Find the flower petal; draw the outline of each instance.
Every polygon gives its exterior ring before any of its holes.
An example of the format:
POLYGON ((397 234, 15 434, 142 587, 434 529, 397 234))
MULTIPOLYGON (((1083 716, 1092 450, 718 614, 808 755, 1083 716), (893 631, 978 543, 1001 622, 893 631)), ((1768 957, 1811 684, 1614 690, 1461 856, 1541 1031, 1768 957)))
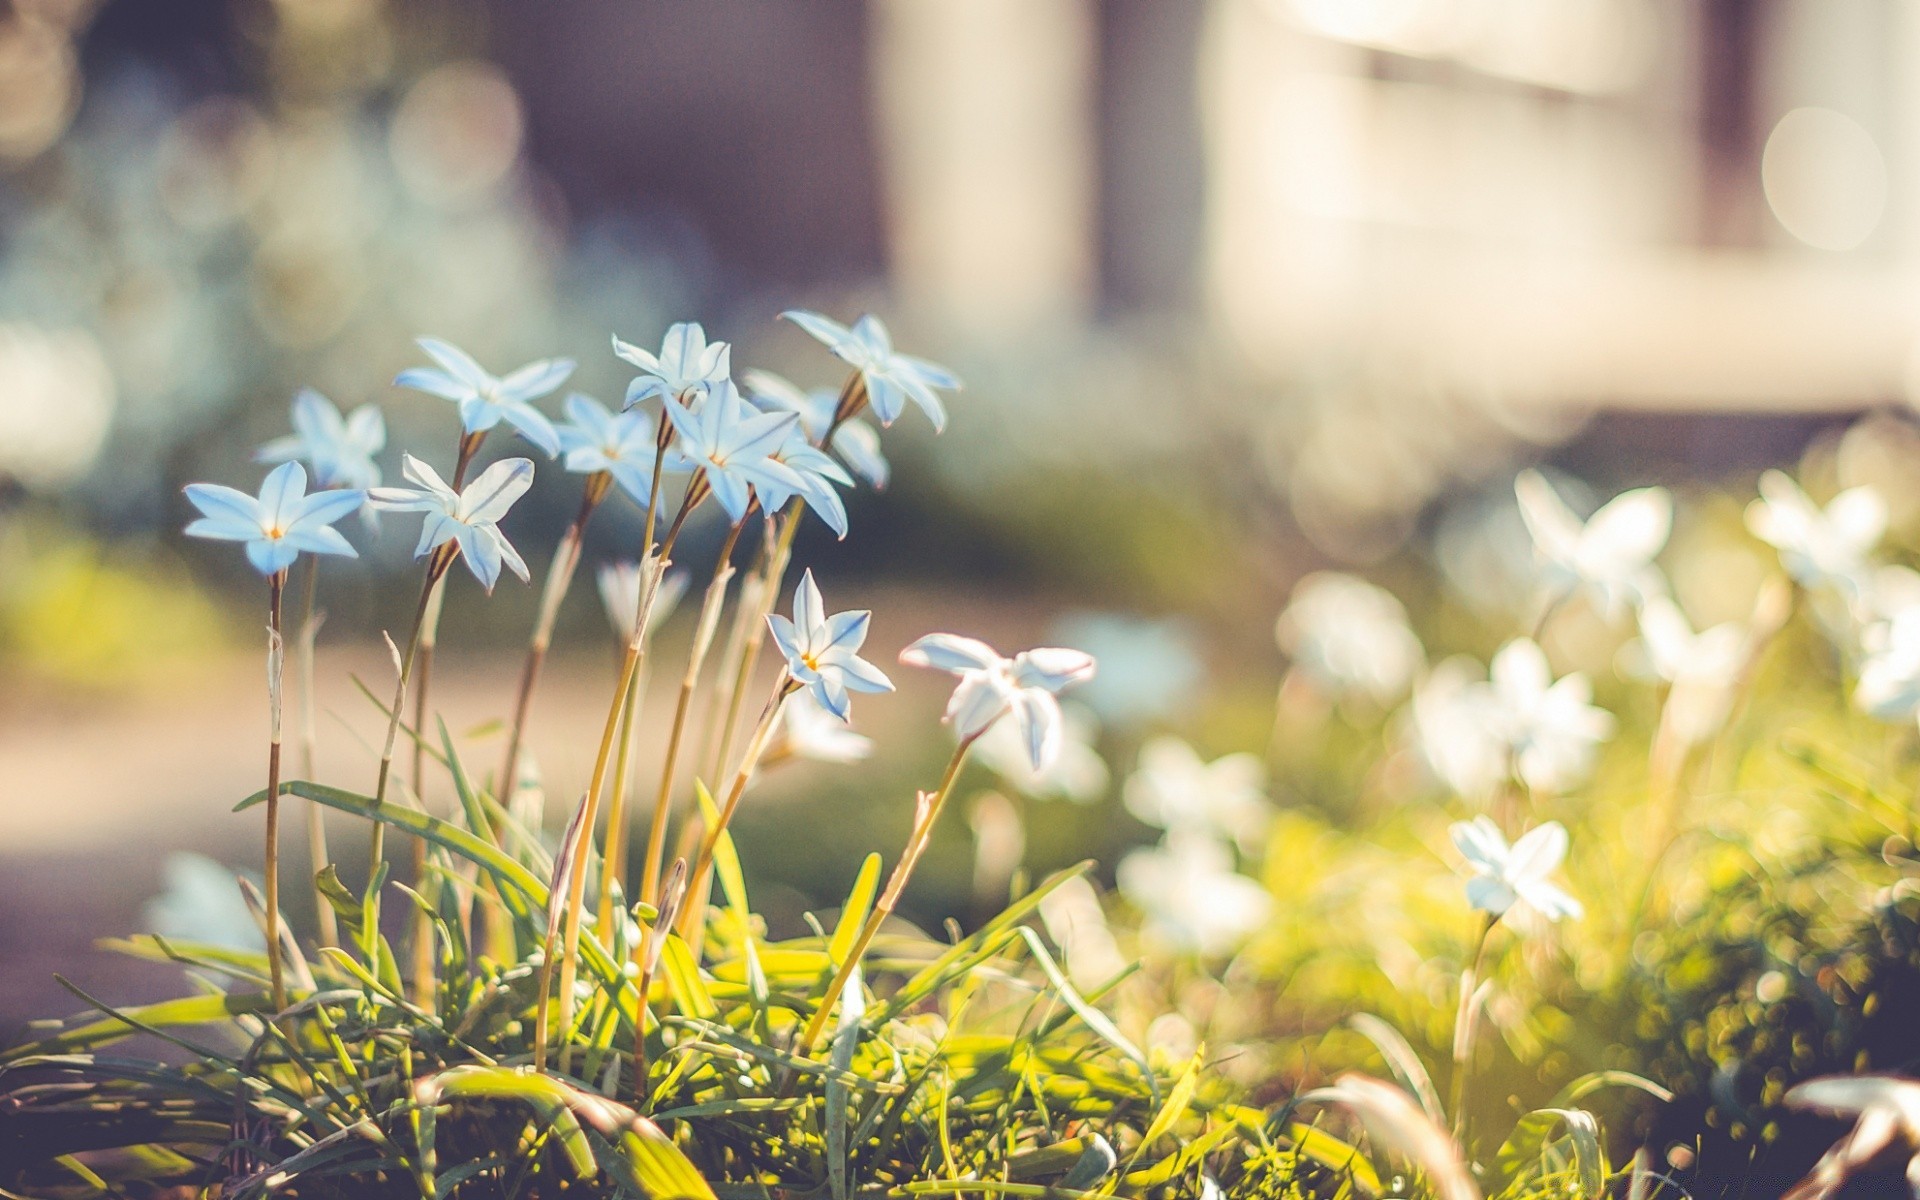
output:
POLYGON ((514 503, 530 488, 534 475, 534 464, 526 458, 510 458, 493 463, 462 491, 460 500, 466 522, 477 524, 492 524, 503 518, 514 503))
POLYGON ((901 651, 898 659, 905 665, 955 672, 962 672, 989 669, 1003 661, 993 648, 978 640, 945 633, 933 633, 922 637, 901 651))

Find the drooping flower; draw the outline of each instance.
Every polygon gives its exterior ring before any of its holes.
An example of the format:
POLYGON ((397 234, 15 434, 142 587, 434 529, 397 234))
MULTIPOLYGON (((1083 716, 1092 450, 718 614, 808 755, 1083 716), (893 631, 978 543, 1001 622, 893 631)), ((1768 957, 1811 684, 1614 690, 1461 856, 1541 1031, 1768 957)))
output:
POLYGON ((846 764, 864 760, 872 755, 873 739, 856 732, 822 706, 809 690, 793 696, 781 709, 783 737, 768 754, 769 759, 796 758, 825 763, 846 764))
POLYGON ((1230 954, 1265 923, 1273 903, 1271 894, 1256 881, 1234 871, 1232 852, 1213 838, 1188 831, 1170 831, 1161 844, 1129 852, 1118 865, 1116 879, 1121 892, 1143 913, 1147 933, 1208 958, 1230 954))
POLYGON ((1209 763, 1203 760, 1186 741, 1170 735, 1160 735, 1143 744, 1135 772, 1125 783, 1124 796, 1127 809, 1143 822, 1165 830, 1191 832, 1237 841, 1244 851, 1254 849, 1271 822, 1272 808, 1265 794, 1267 771, 1259 756, 1247 753, 1228 754, 1209 763))
POLYGON ((894 690, 889 678, 857 654, 868 633, 871 614, 865 610, 852 610, 828 616, 813 574, 807 570, 794 594, 792 619, 771 613, 766 619, 791 678, 805 686, 824 709, 844 722, 850 717, 850 691, 874 693, 894 690))
POLYGON ((1099 726, 1094 713, 1079 704, 1063 704, 1062 738, 1057 756, 1043 769, 1035 769, 1017 726, 1011 723, 995 723, 980 737, 974 749, 976 759, 996 774, 1013 790, 1034 798, 1061 798, 1080 804, 1091 804, 1106 793, 1110 777, 1108 766, 1095 747, 1099 726))
MULTIPOLYGON (((585 394, 573 393, 564 402, 568 420, 555 430, 565 455, 564 466, 568 472, 587 474, 605 472, 643 508, 651 496, 654 462, 658 452, 655 420, 643 410, 631 410, 616 414, 585 394)), ((683 457, 670 450, 661 464, 664 473, 681 473, 690 468, 683 457)))
POLYGON ((1569 839, 1563 825, 1551 821, 1532 829, 1510 846, 1496 824, 1489 817, 1482 816, 1450 826, 1451 839, 1466 861, 1469 872, 1466 889, 1470 905, 1498 919, 1518 904, 1526 904, 1550 921, 1582 915, 1583 909, 1579 902, 1548 879, 1559 867, 1565 856, 1569 839))
POLYGON ((409 454, 403 457, 403 475, 417 486, 376 488, 369 493, 372 503, 385 510, 419 512, 427 514, 414 557, 423 557, 446 542, 454 541, 476 579, 491 593, 503 565, 524 581, 530 579, 527 565, 498 528, 498 523, 531 485, 535 468, 529 459, 510 458, 494 463, 457 493, 429 465, 409 454))
MULTIPOLYGON (((765 370, 748 370, 744 376, 752 401, 765 412, 793 412, 799 416, 801 429, 808 440, 817 446, 832 427, 838 404, 838 395, 831 389, 803 390, 783 377, 765 370)), ((841 459, 854 474, 864 479, 876 489, 884 489, 890 477, 890 467, 882 452, 879 433, 862 419, 855 417, 842 422, 834 432, 828 448, 841 459)))
POLYGON ((1315 572, 1300 580, 1276 626, 1276 638, 1301 672, 1334 697, 1357 692, 1384 704, 1403 694, 1424 665, 1424 648, 1408 623, 1405 609, 1392 594, 1364 580, 1339 572, 1315 572))
POLYGON ((440 366, 410 368, 399 373, 394 383, 457 402, 464 432, 480 433, 506 421, 528 441, 551 457, 559 454, 560 440, 551 422, 530 403, 558 389, 573 372, 575 365, 571 359, 540 359, 500 377, 490 374, 465 352, 441 339, 423 336, 415 341, 440 366))
POLYGON ((700 323, 684 322, 672 325, 665 334, 658 355, 614 337, 614 354, 641 370, 627 388, 624 406, 629 409, 654 396, 669 397, 688 407, 695 407, 710 388, 729 379, 730 371, 730 344, 722 341, 709 342, 700 323))
POLYGON ((203 483, 189 484, 184 490, 186 497, 202 515, 184 528, 188 536, 245 543, 248 560, 262 575, 273 576, 288 569, 302 552, 357 557, 357 552, 332 525, 356 510, 366 501, 367 493, 357 489, 337 489, 306 493, 306 471, 299 462, 286 462, 267 474, 257 498, 227 486, 203 483))
POLYGON ((961 677, 942 718, 952 724, 961 739, 973 739, 1004 714, 1011 713, 1033 768, 1044 769, 1058 755, 1063 736, 1063 718, 1056 695, 1065 688, 1094 676, 1096 660, 1081 651, 1062 648, 1036 648, 1007 659, 979 640, 937 632, 922 637, 902 651, 899 659, 905 664, 947 671, 961 677))
POLYGON ((1790 477, 1778 470, 1766 472, 1759 481, 1760 497, 1747 508, 1746 521, 1752 534, 1778 549, 1783 567, 1795 581, 1808 588, 1834 586, 1855 594, 1864 588, 1871 569, 1870 556, 1885 532, 1889 515, 1885 501, 1871 486, 1856 486, 1836 496, 1821 510, 1790 477))
POLYGON ((1805 1178, 1784 1194, 1782 1200, 1821 1200, 1836 1195, 1858 1173, 1904 1161, 1907 1187, 1920 1196, 1920 1081, 1895 1076, 1866 1074, 1824 1076, 1805 1081, 1791 1088, 1782 1099, 1786 1107, 1855 1118, 1854 1127, 1825 1153, 1805 1178))
POLYGON ((276 463, 299 461, 308 466, 313 484, 320 489, 346 488, 363 490, 380 484, 381 473, 374 456, 385 447, 386 431, 383 414, 375 404, 363 404, 346 417, 329 399, 309 387, 298 392, 291 405, 291 422, 295 433, 266 442, 255 452, 256 461, 276 463))
MULTIPOLYGON (((603 606, 616 637, 624 644, 631 634, 636 621, 643 578, 640 564, 632 559, 605 563, 598 569, 596 580, 603 606)), ((655 631, 670 617, 687 590, 688 578, 684 571, 672 571, 662 577, 649 616, 648 632, 655 631)))
POLYGON ((791 495, 804 484, 797 474, 773 457, 799 419, 791 414, 764 414, 748 407, 731 382, 723 380, 710 388, 697 411, 690 410, 672 396, 664 399, 666 411, 680 437, 679 452, 703 474, 716 499, 735 524, 746 516, 755 486, 768 486, 791 495))
POLYGON ((1575 671, 1555 681, 1543 650, 1528 638, 1512 640, 1496 654, 1490 665, 1490 683, 1496 705, 1497 729, 1506 741, 1515 775, 1536 791, 1561 791, 1582 781, 1590 772, 1597 745, 1613 735, 1614 717, 1591 704, 1591 685, 1584 675, 1575 671))
POLYGON ((1665 488, 1651 487, 1624 492, 1604 505, 1583 524, 1538 471, 1527 470, 1515 479, 1515 491, 1522 517, 1531 536, 1549 595, 1563 595, 1583 590, 1590 594, 1603 615, 1612 620, 1627 603, 1638 604, 1664 591, 1664 584, 1652 561, 1666 543, 1671 530, 1672 500, 1665 488))
POLYGON ((834 486, 852 486, 852 478, 833 458, 812 445, 796 424, 771 457, 795 476, 799 484, 791 487, 771 478, 755 484, 763 507, 770 512, 780 511, 797 495, 843 540, 848 532, 848 519, 844 504, 834 486))
POLYGON ((860 373, 872 408, 883 425, 890 425, 900 416, 909 398, 928 415, 937 432, 944 429, 947 417, 937 390, 954 391, 962 386, 959 378, 944 366, 894 351, 887 331, 878 318, 870 314, 862 316, 850 329, 814 311, 790 310, 781 314, 819 341, 860 373))

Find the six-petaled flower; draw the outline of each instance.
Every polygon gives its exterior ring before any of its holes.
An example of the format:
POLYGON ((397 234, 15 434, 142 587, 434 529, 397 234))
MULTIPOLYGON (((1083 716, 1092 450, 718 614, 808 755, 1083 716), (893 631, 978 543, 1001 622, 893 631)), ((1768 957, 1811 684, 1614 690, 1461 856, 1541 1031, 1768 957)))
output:
POLYGON ((755 486, 770 486, 790 496, 804 485, 799 475, 773 457, 798 421, 792 414, 764 414, 747 406, 730 380, 721 382, 713 387, 697 410, 691 410, 670 396, 664 400, 666 411, 679 435, 678 450, 699 471, 732 522, 738 523, 747 515, 755 486))
MULTIPOLYGON (((659 455, 655 420, 641 409, 614 414, 597 401, 581 393, 568 395, 564 406, 568 420, 555 431, 564 454, 563 465, 568 472, 587 474, 605 472, 640 505, 646 506, 651 495, 655 458, 659 455)), ((688 466, 681 456, 669 450, 660 464, 664 473, 684 472, 688 466)))
POLYGON ((794 594, 792 619, 771 613, 766 620, 792 680, 806 688, 823 709, 844 721, 850 717, 850 691, 873 693, 893 690, 893 684, 881 671, 857 655, 868 633, 871 614, 865 610, 851 610, 829 616, 811 570, 806 571, 794 594))
POLYGON ((371 503, 385 510, 423 512, 426 516, 414 557, 422 557, 448 542, 456 544, 472 573, 490 593, 504 565, 524 581, 530 579, 526 564, 496 525, 531 485, 535 468, 529 459, 511 458, 494 463, 457 493, 428 464, 407 454, 403 462, 403 474, 416 488, 384 487, 370 491, 371 503))
POLYGON ((617 356, 640 369, 640 373, 629 383, 624 404, 629 409, 654 396, 671 398, 692 408, 708 390, 730 378, 730 345, 722 341, 708 342, 702 325, 688 322, 672 325, 665 335, 658 355, 614 336, 613 349, 617 356))
POLYGON ((1530 830, 1510 846, 1492 819, 1482 816, 1450 826, 1450 836, 1468 866, 1467 895, 1471 906, 1497 920, 1520 903, 1530 907, 1550 921, 1582 915, 1581 903, 1549 880, 1566 855, 1568 840, 1565 828, 1553 820, 1530 830))
POLYGON ((504 420, 527 440, 551 457, 559 454, 560 442, 552 423, 531 402, 557 390, 573 372, 575 364, 570 359, 543 359, 527 364, 500 378, 488 372, 464 351, 438 338, 422 337, 415 341, 439 366, 404 369, 393 382, 456 402, 464 432, 471 435, 488 431, 504 420))
POLYGON ((952 634, 938 633, 923 636, 900 653, 904 664, 947 671, 960 677, 944 716, 964 741, 974 738, 1005 713, 1013 715, 1029 759, 1036 770, 1043 769, 1058 753, 1062 737, 1062 715, 1056 695, 1065 688, 1094 676, 1095 659, 1080 651, 1063 648, 1035 648, 1006 659, 984 642, 952 634))
POLYGON ((862 316, 850 329, 814 311, 790 310, 781 314, 819 341, 859 373, 874 412, 883 425, 890 425, 900 416, 909 398, 928 415, 936 430, 943 430, 948 417, 937 392, 959 390, 960 379, 944 366, 895 351, 885 326, 872 314, 862 316))
POLYGON ((335 489, 306 493, 307 472, 297 461, 281 464, 266 476, 257 497, 224 485, 199 483, 186 486, 185 496, 202 515, 184 529, 189 536, 244 543, 248 560, 262 575, 273 576, 287 570, 302 552, 358 557, 356 551, 332 525, 361 507, 367 494, 357 489, 335 489))
POLYGON ((307 465, 316 488, 366 489, 380 484, 381 472, 374 458, 386 445, 386 427, 381 410, 373 404, 364 404, 345 417, 329 399, 309 387, 298 392, 291 406, 292 434, 268 441, 255 452, 257 461, 276 463, 299 461, 307 465))

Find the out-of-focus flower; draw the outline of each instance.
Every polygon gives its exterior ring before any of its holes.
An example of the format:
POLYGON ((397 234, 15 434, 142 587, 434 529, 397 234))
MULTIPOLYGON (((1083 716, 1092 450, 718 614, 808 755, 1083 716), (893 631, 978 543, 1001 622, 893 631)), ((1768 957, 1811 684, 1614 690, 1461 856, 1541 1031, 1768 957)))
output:
POLYGON ((1062 737, 1057 755, 1045 769, 1035 769, 1017 726, 1011 723, 995 723, 979 738, 974 750, 975 757, 1018 793, 1037 798, 1059 798, 1082 804, 1092 803, 1106 793, 1111 773, 1095 747, 1099 727, 1096 716, 1081 705, 1062 705, 1063 718, 1062 737))
POLYGON ((1249 753, 1228 754, 1209 763, 1202 760, 1189 744, 1174 736, 1153 737, 1141 749, 1137 768, 1125 783, 1124 798, 1128 810, 1145 823, 1170 831, 1192 832, 1235 840, 1245 851, 1256 848, 1271 822, 1272 808, 1265 794, 1266 768, 1257 756, 1249 753))
POLYGON ((309 466, 316 487, 366 489, 379 485, 382 475, 374 457, 384 448, 387 434, 383 414, 375 404, 363 404, 347 417, 329 400, 316 390, 302 389, 291 404, 291 422, 295 433, 267 442, 256 451, 256 461, 279 463, 298 460, 309 466))
POLYGON ((1557 822, 1548 822, 1525 833, 1510 847, 1492 819, 1482 816, 1450 826, 1450 835, 1470 871, 1465 891, 1472 907, 1497 919, 1522 902, 1552 922, 1567 917, 1578 918, 1584 910, 1578 901, 1547 879, 1559 868, 1569 844, 1565 828, 1557 822))
POLYGON ((1750 655, 1751 631, 1735 623, 1724 623, 1696 634, 1678 604, 1665 596, 1651 598, 1640 611, 1641 642, 1651 674, 1670 685, 1664 718, 1684 741, 1696 744, 1723 726, 1733 700, 1734 689, 1750 655))
POLYGON ((1277 640, 1299 670, 1325 691, 1336 696, 1358 691, 1383 704, 1403 694, 1424 664, 1424 648, 1408 624, 1405 609, 1393 595, 1363 579, 1337 572, 1315 572, 1300 580, 1276 626, 1277 640))
POLYGON ((696 412, 670 396, 664 399, 666 411, 680 437, 679 450, 693 466, 702 471, 713 494, 734 523, 746 517, 754 487, 765 485, 792 495, 804 483, 794 471, 771 457, 783 444, 798 419, 790 414, 763 414, 747 406, 730 380, 712 385, 696 412))
POLYGON ((1515 772, 1532 790, 1559 791, 1579 783, 1590 773, 1596 746, 1611 736, 1615 725, 1612 715, 1591 705, 1591 685, 1584 675, 1575 671, 1555 681, 1543 650, 1529 639, 1512 640, 1496 654, 1490 665, 1490 680, 1499 717, 1499 729, 1507 743, 1515 772))
POLYGON ((1637 489, 1617 495, 1582 524, 1540 473, 1529 469, 1516 477, 1515 492, 1524 522, 1533 540, 1549 594, 1562 595, 1583 589, 1592 595, 1602 614, 1611 621, 1627 603, 1639 604, 1665 589, 1653 560, 1666 543, 1671 530, 1672 504, 1668 491, 1657 487, 1637 489))
POLYGON ((471 434, 489 430, 504 420, 527 440, 551 457, 558 455, 561 443, 551 422, 530 403, 558 389, 573 372, 575 365, 571 359, 543 359, 527 364, 500 378, 486 371, 469 354, 438 338, 420 337, 415 342, 440 365, 436 368, 412 368, 402 371, 393 383, 457 402, 464 431, 471 434))
MULTIPOLYGON (((564 466, 568 472, 588 474, 605 472, 642 507, 646 507, 651 495, 654 462, 658 452, 654 419, 644 411, 627 411, 615 415, 593 398, 574 392, 564 401, 568 421, 555 430, 561 447, 565 453, 564 466)), ((689 466, 682 457, 669 451, 662 465, 663 472, 684 472, 689 466)))
POLYGON ((826 346, 861 374, 870 404, 882 425, 891 425, 900 415, 908 398, 912 400, 927 414, 937 431, 943 430, 948 417, 936 390, 956 391, 962 386, 959 378, 946 368, 926 360, 894 351, 885 326, 872 314, 863 315, 850 329, 820 314, 804 310, 790 310, 781 314, 826 346))
POLYGON ((1780 471, 1767 471, 1759 482, 1760 498, 1747 507, 1746 522, 1753 534, 1779 551, 1782 566, 1795 581, 1808 588, 1836 586, 1852 593, 1863 588, 1870 567, 1869 558, 1885 532, 1888 518, 1886 505, 1876 491, 1864 485, 1841 492, 1823 509, 1815 505, 1797 483, 1780 471))
POLYGON ((783 738, 769 753, 768 760, 790 757, 825 763, 846 764, 864 760, 872 755, 873 743, 870 738, 852 731, 847 724, 822 706, 809 690, 792 697, 781 709, 783 738))
POLYGON ((730 343, 719 341, 709 343, 700 323, 682 322, 668 328, 657 355, 614 336, 613 353, 641 370, 626 389, 625 407, 629 409, 654 396, 668 397, 688 407, 697 407, 701 398, 714 386, 728 380, 730 373, 730 343))
POLYGON ((797 424, 771 456, 775 461, 789 469, 799 482, 797 486, 789 487, 771 478, 756 484, 762 505, 768 512, 778 512, 796 495, 803 498, 805 502, 838 537, 844 539, 848 531, 848 520, 845 506, 833 485, 852 486, 853 480, 833 458, 810 444, 797 424))
POLYGON ((871 613, 866 610, 852 610, 828 616, 814 577, 808 569, 795 591, 792 619, 769 613, 768 624, 792 678, 805 686, 825 710, 844 722, 850 717, 850 691, 869 693, 892 691, 895 687, 882 672, 857 654, 869 631, 871 613))
POLYGON ((1807 1176, 1784 1194, 1781 1200, 1821 1200, 1835 1194, 1860 1171, 1906 1159, 1906 1182, 1916 1196, 1920 1191, 1920 1081, 1884 1075, 1825 1076, 1799 1083, 1783 1096, 1787 1107, 1856 1118, 1854 1127, 1824 1154, 1807 1176))
POLYGON ((1266 921, 1273 899, 1264 886, 1234 870, 1231 850, 1210 836, 1174 829, 1159 845, 1130 852, 1119 864, 1116 877, 1120 890, 1144 914, 1146 932, 1205 957, 1218 957, 1232 952, 1266 921))
POLYGON ((403 474, 416 488, 384 487, 370 491, 371 503, 384 510, 420 512, 427 514, 414 557, 421 558, 448 541, 456 542, 473 575, 490 593, 504 565, 525 582, 530 578, 525 562, 497 527, 511 507, 531 486, 535 469, 530 459, 512 458, 494 463, 457 493, 427 464, 409 454, 403 457, 403 474))
POLYGON ((1063 952, 1068 978, 1078 989, 1089 990, 1104 985, 1126 968, 1127 960, 1121 953, 1106 917, 1098 894, 1084 876, 1075 876, 1051 891, 1039 903, 1038 910, 1048 936, 1063 952))
MULTIPOLYGON (((640 564, 632 559, 605 563, 598 570, 596 580, 603 606, 616 637, 624 644, 631 634, 636 620, 643 578, 640 564)), ((660 581, 649 617, 648 632, 657 630, 671 615, 687 591, 688 579, 684 570, 667 573, 660 581)))
POLYGON ((203 515, 185 527, 186 535, 208 539, 243 542, 249 562, 263 575, 272 576, 289 569, 301 552, 357 557, 357 552, 331 524, 356 511, 366 500, 366 492, 349 489, 306 493, 306 472, 298 462, 288 462, 272 470, 263 482, 257 498, 232 488, 213 484, 190 484, 184 489, 186 497, 203 515))
POLYGON ((1155 619, 1116 613, 1084 612, 1067 615, 1049 627, 1048 638, 1058 643, 1080 647, 1100 663, 1099 676, 1087 681, 1078 695, 1109 727, 1136 729, 1189 709, 1205 677, 1197 639, 1188 623, 1177 618, 1155 619))
POLYGON ((942 718, 953 725, 958 736, 966 741, 980 734, 1004 714, 1011 713, 1034 770, 1044 770, 1058 755, 1063 738, 1063 717, 1056 696, 1064 688, 1094 677, 1096 660, 1082 651, 1060 648, 1036 648, 1005 659, 983 641, 938 632, 924 636, 900 652, 901 663, 947 671, 961 677, 942 718))
MULTIPOLYGON (((765 370, 748 370, 744 376, 752 401, 764 411, 791 412, 799 416, 801 429, 809 441, 817 446, 832 427, 838 403, 837 394, 830 389, 803 390, 783 377, 765 370)), ((879 434, 862 419, 855 417, 842 422, 835 431, 828 447, 856 474, 877 489, 884 489, 890 477, 890 467, 882 452, 879 434)))
POLYGON ((1863 632, 1863 647, 1867 653, 1854 694, 1854 703, 1863 711, 1881 720, 1902 721, 1913 719, 1920 710, 1920 606, 1901 611, 1888 620, 1869 625, 1863 632))
POLYGON ((163 890, 144 904, 141 921, 150 932, 183 943, 196 943, 250 952, 264 952, 266 943, 259 925, 247 905, 233 870, 208 857, 192 852, 178 852, 168 855, 162 867, 163 890))
POLYGON ((1498 706, 1477 662, 1457 655, 1437 665, 1414 691, 1411 704, 1412 726, 1420 754, 1437 780, 1463 799, 1484 800, 1509 773, 1509 749, 1500 727, 1498 706))

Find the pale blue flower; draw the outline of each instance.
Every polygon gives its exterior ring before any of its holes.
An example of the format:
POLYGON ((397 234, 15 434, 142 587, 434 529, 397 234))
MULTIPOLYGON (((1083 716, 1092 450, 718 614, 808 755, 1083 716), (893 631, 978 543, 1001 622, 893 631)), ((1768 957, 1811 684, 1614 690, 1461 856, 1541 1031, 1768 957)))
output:
POLYGON ((885 326, 872 314, 862 316, 850 329, 818 313, 804 310, 790 310, 781 314, 828 347, 833 353, 861 373, 872 408, 883 425, 889 425, 900 416, 909 398, 929 416, 937 432, 945 428, 946 412, 936 390, 957 390, 962 386, 959 378, 942 365, 894 351, 885 326))
POLYGON ((184 529, 188 536, 245 543, 248 559, 261 574, 271 576, 287 570, 302 552, 358 557, 355 550, 332 525, 361 507, 368 494, 358 489, 335 489, 306 494, 306 470, 297 462, 288 462, 272 470, 263 482, 258 498, 222 485, 195 483, 183 489, 187 498, 203 515, 184 529))
POLYGON ((230 948, 251 953, 263 953, 266 947, 263 933, 245 899, 234 870, 209 857, 194 852, 177 852, 167 855, 162 867, 163 891, 147 901, 142 910, 141 924, 153 933, 181 943, 230 948))
POLYGON ((865 610, 849 611, 827 616, 818 586, 808 569, 794 594, 792 620, 777 614, 768 614, 768 624, 792 678, 805 686, 822 708, 844 721, 850 719, 850 691, 869 693, 892 691, 894 685, 880 670, 856 654, 868 634, 871 613, 865 610))
POLYGON ((370 491, 371 504, 392 511, 413 511, 427 514, 414 557, 422 557, 449 541, 455 542, 475 577, 490 593, 504 565, 525 582, 530 578, 527 565, 496 526, 516 500, 530 488, 534 473, 533 462, 524 458, 507 459, 494 463, 457 493, 430 466, 409 454, 403 457, 403 475, 417 487, 382 487, 370 491))
POLYGON ((558 389, 573 372, 575 365, 571 359, 541 359, 523 366, 501 378, 484 370, 470 355, 448 343, 432 337, 420 337, 416 343, 439 364, 439 368, 409 368, 396 377, 395 384, 419 390, 457 402, 464 432, 476 433, 488 430, 505 420, 528 441, 553 458, 560 452, 560 442, 551 422, 530 403, 558 389))
MULTIPOLYGON (((749 370, 744 377, 753 402, 764 411, 794 412, 799 416, 801 429, 812 444, 819 446, 833 423, 838 404, 838 395, 831 389, 804 390, 781 376, 764 370, 749 370)), ((834 431, 829 449, 841 459, 854 473, 877 489, 884 489, 890 477, 890 467, 882 452, 879 434, 871 425, 856 417, 845 421, 834 431)))
POLYGON ((1206 671, 1197 634, 1188 622, 1177 617, 1151 618, 1121 613, 1088 611, 1068 614, 1048 626, 1047 639, 1080 648, 1100 662, 1100 671, 1079 693, 1079 698, 1111 726, 1121 729, 1141 729, 1191 711, 1205 684, 1206 671))
POLYGON ((775 480, 768 480, 755 485, 761 502, 767 512, 779 512, 796 495, 802 498, 839 537, 844 539, 848 531, 848 517, 843 503, 833 485, 852 486, 853 480, 840 465, 824 452, 814 447, 797 425, 772 456, 773 460, 788 468, 797 478, 798 484, 790 486, 775 480))
POLYGON ((379 485, 382 475, 374 457, 385 447, 387 433, 382 411, 374 404, 364 404, 345 417, 329 399, 309 387, 298 392, 291 405, 292 434, 271 440, 256 451, 256 461, 275 463, 302 461, 309 467, 315 487, 365 489, 379 485))
MULTIPOLYGON (((654 419, 644 411, 630 410, 615 415, 593 398, 575 392, 564 401, 568 421, 556 429, 565 456, 564 467, 569 472, 588 474, 605 472, 640 505, 646 506, 651 496, 654 462, 658 452, 657 429, 654 419)), ((669 451, 662 463, 663 474, 689 471, 691 465, 679 454, 669 451)))
POLYGON ((847 764, 870 758, 873 748, 872 739, 856 732, 822 706, 811 691, 803 691, 793 696, 781 709, 784 736, 768 756, 768 761, 778 758, 795 758, 824 763, 847 764))
POLYGON ((640 369, 641 374, 632 380, 626 392, 625 407, 630 408, 654 396, 671 398, 693 408, 713 386, 728 380, 730 373, 730 344, 722 341, 709 342, 700 323, 677 323, 667 330, 658 355, 614 337, 613 350, 617 356, 640 369))
POLYGON ((1559 868, 1568 848, 1566 828, 1552 820, 1529 831, 1510 846, 1496 824, 1484 815, 1470 821, 1451 825, 1450 836, 1468 865, 1467 896, 1472 907, 1498 919, 1518 903, 1525 903, 1550 921, 1583 915, 1580 902, 1547 879, 1559 868))
POLYGON ((714 495, 733 522, 742 521, 750 507, 752 488, 767 486, 793 494, 801 489, 803 481, 798 474, 774 458, 799 420, 791 414, 762 414, 747 406, 732 382, 724 380, 714 385, 696 413, 671 396, 663 398, 666 411, 680 437, 679 451, 703 474, 714 495))
POLYGON ((901 652, 900 659, 904 664, 948 671, 961 677, 943 717, 964 741, 978 736, 1004 714, 1012 713, 1034 770, 1044 770, 1059 754, 1063 736, 1063 718, 1056 693, 1093 677, 1096 669, 1094 657, 1077 650, 1061 648, 1036 648, 1006 659, 983 641, 937 632, 921 638, 901 652))

